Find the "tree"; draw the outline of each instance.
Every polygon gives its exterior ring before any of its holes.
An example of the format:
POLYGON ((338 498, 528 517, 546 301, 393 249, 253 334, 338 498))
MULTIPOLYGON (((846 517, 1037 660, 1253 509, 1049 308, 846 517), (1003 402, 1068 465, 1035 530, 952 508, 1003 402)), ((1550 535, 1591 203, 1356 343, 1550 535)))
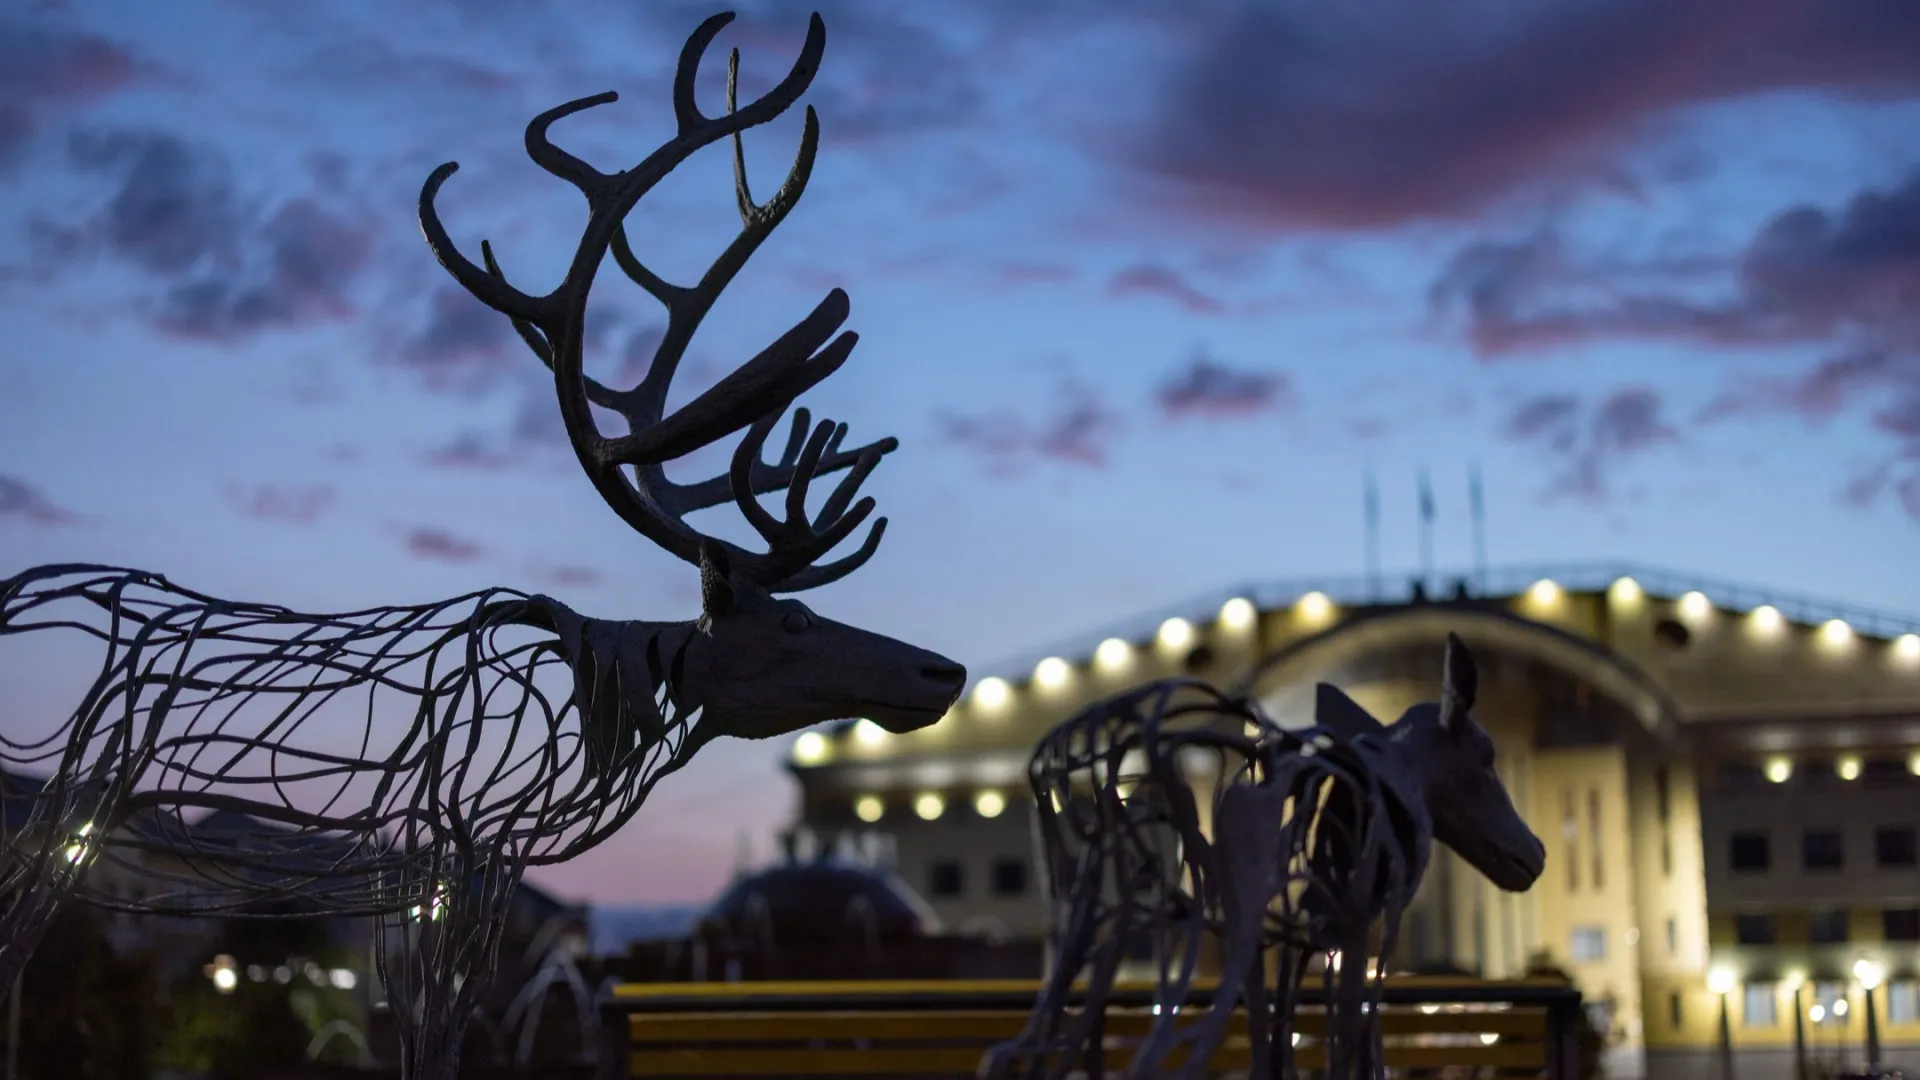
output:
POLYGON ((145 1080, 150 1074, 159 1033, 154 1011, 156 982, 150 957, 116 955, 106 932, 106 914, 85 904, 68 904, 57 914, 20 978, 18 1066, 22 1077, 85 1080, 145 1080))

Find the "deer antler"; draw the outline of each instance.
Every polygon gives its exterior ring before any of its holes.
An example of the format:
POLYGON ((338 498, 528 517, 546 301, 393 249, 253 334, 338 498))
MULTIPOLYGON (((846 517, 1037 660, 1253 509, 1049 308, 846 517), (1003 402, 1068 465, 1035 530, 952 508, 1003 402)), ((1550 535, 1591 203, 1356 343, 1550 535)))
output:
POLYGON ((786 450, 776 463, 760 460, 765 437, 793 400, 840 368, 857 342, 856 333, 836 333, 849 315, 849 298, 836 287, 806 317, 765 349, 672 415, 664 415, 667 391, 695 331, 724 289, 803 194, 817 152, 819 131, 816 112, 807 106, 799 150, 784 183, 763 205, 754 203, 747 181, 741 132, 778 117, 809 88, 825 48, 824 23, 814 13, 800 56, 780 84, 742 109, 737 103, 738 50, 729 56, 726 115, 708 118, 697 106, 694 90, 701 58, 733 13, 711 16, 690 36, 679 58, 673 90, 677 135, 630 170, 607 175, 552 143, 546 132, 556 120, 618 99, 610 92, 568 102, 534 117, 525 131, 526 150, 536 164, 578 188, 589 202, 589 221, 563 280, 550 294, 534 297, 508 284, 486 241, 481 246, 484 270, 456 249, 432 205, 440 187, 459 167, 450 161, 433 171, 423 188, 418 207, 422 231, 437 259, 464 288, 509 318, 520 337, 554 374, 561 415, 580 462, 603 499, 634 529, 682 560, 698 563, 702 535, 684 522, 685 514, 734 499, 770 543, 765 555, 731 549, 737 572, 768 587, 791 592, 836 579, 863 563, 876 548, 886 520, 877 520, 859 552, 824 568, 810 566, 871 513, 871 498, 845 512, 859 483, 898 442, 890 437, 850 450, 839 449, 846 428, 824 422, 802 446, 810 419, 806 409, 796 410, 786 450), (670 284, 640 263, 628 241, 623 221, 642 196, 694 152, 728 136, 734 141, 735 189, 743 228, 692 287, 670 284), (584 314, 593 279, 609 251, 627 276, 666 307, 669 321, 646 376, 630 390, 612 389, 583 373, 584 314), (664 464, 750 426, 727 474, 681 485, 666 478, 664 464), (853 469, 803 539, 805 494, 811 477, 849 467, 853 469), (787 489, 790 523, 780 527, 754 500, 755 494, 787 489), (628 434, 609 437, 598 430, 592 406, 618 413, 627 422, 628 434))

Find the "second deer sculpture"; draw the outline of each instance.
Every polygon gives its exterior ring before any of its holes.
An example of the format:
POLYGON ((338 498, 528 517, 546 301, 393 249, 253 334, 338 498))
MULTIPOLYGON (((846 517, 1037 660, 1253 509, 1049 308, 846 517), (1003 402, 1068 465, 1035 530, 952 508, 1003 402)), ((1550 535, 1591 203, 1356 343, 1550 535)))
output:
POLYGON ((531 159, 587 197, 588 221, 561 284, 541 296, 510 286, 484 243, 482 268, 457 251, 433 205, 454 164, 434 170, 420 195, 420 224, 433 254, 461 285, 506 317, 553 375, 560 413, 578 460, 604 501, 636 532, 699 570, 702 614, 683 623, 585 617, 552 598, 496 589, 429 605, 319 615, 198 595, 146 571, 82 565, 41 566, 0 581, 0 637, 77 634, 107 654, 78 708, 54 731, 0 744, 0 767, 50 775, 43 787, 3 794, 27 801, 27 826, 0 839, 0 987, 8 987, 63 901, 73 897, 122 911, 193 916, 309 913, 379 917, 381 986, 402 1035, 402 1073, 411 1080, 450 1080, 458 1074, 463 1038, 493 969, 509 900, 526 868, 561 862, 600 843, 636 814, 654 785, 716 737, 771 738, 831 720, 863 716, 896 733, 940 720, 964 688, 965 669, 926 649, 824 618, 790 595, 843 578, 875 554, 886 520, 876 520, 852 555, 823 562, 875 509, 857 490, 895 440, 843 450, 846 428, 796 411, 783 454, 767 462, 763 444, 798 397, 840 368, 856 343, 840 289, 762 352, 670 415, 664 404, 692 335, 724 289, 804 192, 818 146, 818 119, 808 107, 797 161, 767 203, 752 200, 739 135, 782 114, 808 87, 824 54, 825 28, 815 14, 793 70, 762 98, 738 107, 732 55, 725 114, 705 115, 694 98, 700 60, 731 14, 704 21, 684 46, 672 88, 676 134, 631 170, 603 173, 547 139, 559 119, 615 99, 611 93, 572 102, 535 117, 524 137, 531 159), (642 197, 696 150, 732 138, 741 231, 695 285, 670 285, 636 257, 624 220, 642 197), (609 253, 627 277, 666 306, 668 326, 643 379, 615 390, 584 373, 587 296, 609 253), (744 430, 727 472, 695 484, 669 481, 665 464, 744 430), (765 542, 753 552, 689 526, 689 513, 732 502, 765 542), (810 480, 843 469, 849 472, 809 517, 810 480), (593 409, 621 416, 625 432, 601 433, 593 409), (784 514, 769 513, 757 496, 784 492, 784 514))
POLYGON ((1471 714, 1478 680, 1470 653, 1450 634, 1440 700, 1410 708, 1395 725, 1383 725, 1331 685, 1321 685, 1312 727, 1279 728, 1253 702, 1190 679, 1162 680, 1092 705, 1041 740, 1030 765, 1055 907, 1050 974, 1025 1032, 990 1052, 979 1073, 990 1080, 1052 1080, 1106 1072, 1102 1010, 1128 960, 1148 961, 1157 983, 1153 1021, 1121 1072, 1128 1077, 1206 1077, 1238 1007, 1247 1016, 1252 1076, 1294 1078, 1294 1021, 1311 963, 1325 980, 1326 1020, 1320 1075, 1332 1080, 1377 1080, 1383 1070, 1379 1029, 1380 977, 1402 914, 1419 886, 1434 838, 1449 846, 1504 890, 1529 889, 1544 867, 1544 848, 1517 812, 1495 771, 1493 743, 1471 714), (1219 989, 1209 1003, 1193 1000, 1193 981, 1210 948, 1218 960, 1219 989))

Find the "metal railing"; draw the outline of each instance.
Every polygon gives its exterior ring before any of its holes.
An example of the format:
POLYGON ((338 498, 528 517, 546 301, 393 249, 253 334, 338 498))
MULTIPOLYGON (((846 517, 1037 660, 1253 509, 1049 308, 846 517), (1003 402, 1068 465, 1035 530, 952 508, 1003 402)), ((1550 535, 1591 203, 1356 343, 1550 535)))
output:
POLYGON ((1384 572, 1376 576, 1349 574, 1246 583, 1211 591, 1039 648, 1026 650, 1006 661, 982 667, 976 677, 997 676, 1014 680, 1024 679, 1041 659, 1052 655, 1074 660, 1087 656, 1098 642, 1110 637, 1136 643, 1148 640, 1165 620, 1179 616, 1201 625, 1214 618, 1227 599, 1244 596, 1263 611, 1288 606, 1309 593, 1319 592, 1339 606, 1398 605, 1413 603, 1419 588, 1433 602, 1449 600, 1463 582, 1472 596, 1481 599, 1520 595, 1537 580, 1550 579, 1571 592, 1602 592, 1623 576, 1632 578, 1651 597, 1670 600, 1693 590, 1703 593, 1720 610, 1743 611, 1770 604, 1789 620, 1807 625, 1842 619, 1860 633, 1883 639, 1920 631, 1920 617, 1861 605, 1838 603, 1783 591, 1751 586, 1706 575, 1664 569, 1628 562, 1510 564, 1485 571, 1384 572))

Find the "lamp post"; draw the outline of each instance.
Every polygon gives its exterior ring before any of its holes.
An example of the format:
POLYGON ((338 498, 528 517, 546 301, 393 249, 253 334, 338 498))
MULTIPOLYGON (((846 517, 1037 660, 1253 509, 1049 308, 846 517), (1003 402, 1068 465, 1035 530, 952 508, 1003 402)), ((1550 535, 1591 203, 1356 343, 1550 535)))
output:
POLYGON ((1803 1004, 1804 979, 1796 978, 1791 983, 1792 1006, 1794 1021, 1795 1080, 1808 1080, 1807 1048, 1805 1027, 1806 1015, 1803 1004))
POLYGON ((1866 1016, 1866 1063, 1869 1067, 1879 1064, 1880 1052, 1875 991, 1884 979, 1885 971, 1882 965, 1873 960, 1861 959, 1855 963, 1853 970, 1855 977, 1863 987, 1866 1016))
POLYGON ((1729 997, 1737 982, 1732 971, 1726 968, 1715 968, 1708 975, 1708 988, 1719 998, 1719 1032, 1718 1055, 1720 1059, 1721 1080, 1734 1080, 1734 1070, 1731 1033, 1729 997))

